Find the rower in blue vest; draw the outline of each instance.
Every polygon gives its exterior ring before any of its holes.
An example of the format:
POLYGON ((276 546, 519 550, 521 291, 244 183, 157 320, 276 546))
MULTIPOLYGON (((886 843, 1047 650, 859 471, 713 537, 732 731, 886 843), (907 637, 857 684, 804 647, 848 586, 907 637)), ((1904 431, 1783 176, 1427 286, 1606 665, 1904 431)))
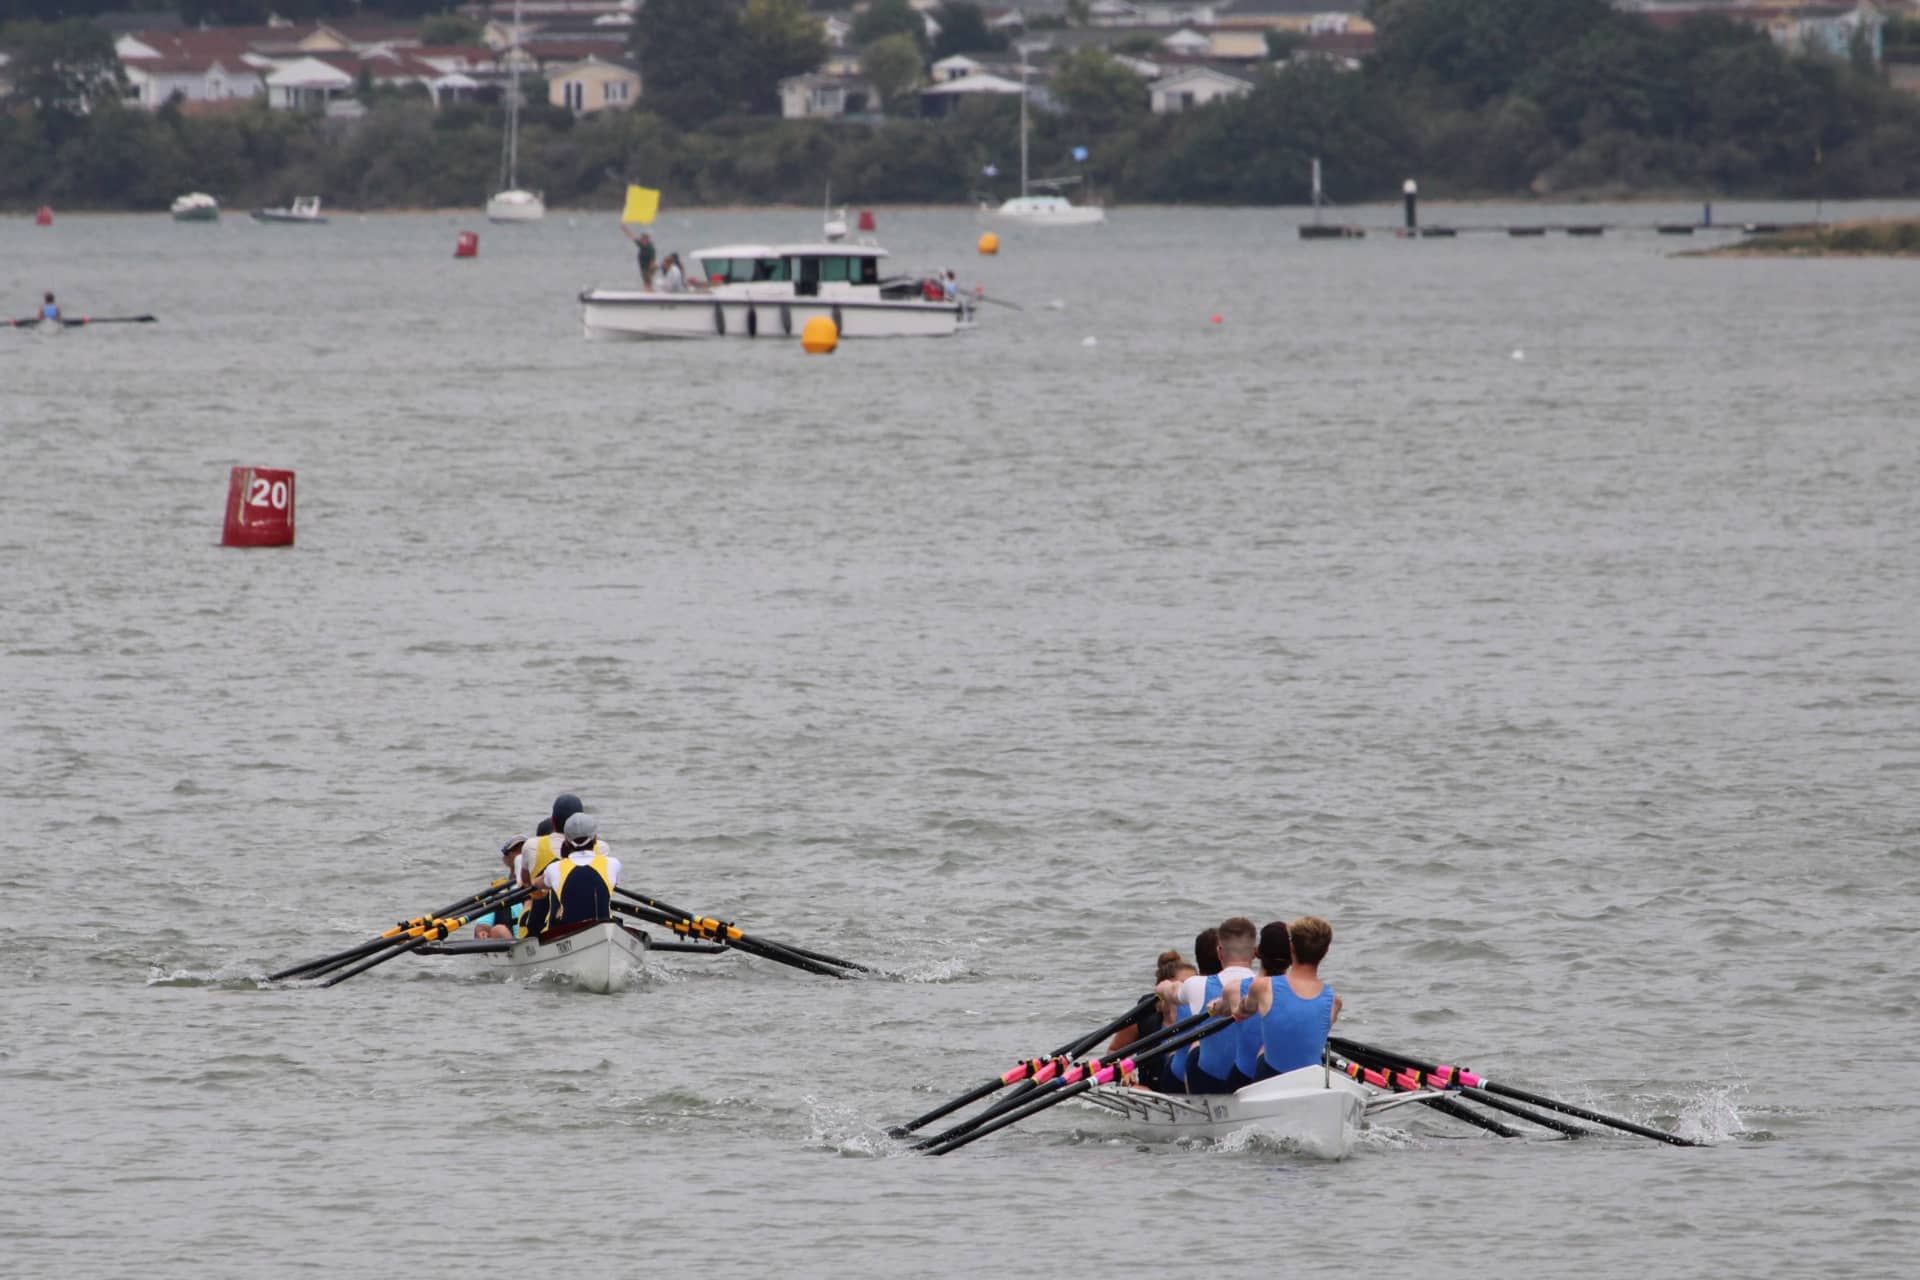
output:
POLYGON ((57 324, 62 320, 61 311, 55 299, 55 294, 51 291, 47 291, 44 295, 44 301, 41 311, 42 321, 57 324))
POLYGON ((1331 924, 1322 918, 1307 916, 1286 925, 1293 960, 1283 973, 1262 976, 1249 986, 1245 999, 1239 1003, 1238 1014, 1248 1019, 1240 1025, 1257 1028, 1262 1042, 1259 1079, 1321 1064, 1329 1035, 1343 1004, 1334 989, 1319 978, 1318 966, 1330 948, 1333 932, 1331 924))
MULTIPOLYGON (((1190 1018, 1199 1011, 1199 1004, 1189 1002, 1189 995, 1196 1001, 1204 996, 1205 978, 1220 973, 1221 966, 1216 927, 1208 927, 1195 938, 1195 964, 1192 971, 1179 976, 1177 980, 1156 984, 1156 994, 1170 1007, 1168 1025, 1190 1018), (1188 987, 1196 976, 1201 980, 1188 987)), ((1174 1092, 1185 1091, 1191 1046, 1183 1046, 1168 1055, 1170 1083, 1174 1092)))
POLYGON ((567 819, 563 855, 547 866, 540 885, 553 896, 547 931, 612 919, 611 891, 618 882, 622 864, 597 837, 597 818, 583 811, 567 819))
MULTIPOLYGON (((1218 975, 1190 979, 1183 990, 1183 1002, 1216 1011, 1222 1008, 1223 993, 1231 988, 1237 997, 1243 996, 1255 976, 1251 966, 1257 946, 1257 931, 1250 918, 1233 916, 1219 925, 1217 937, 1223 967, 1218 975), (1193 999, 1197 982, 1199 999, 1193 999)), ((1249 1081, 1239 1077, 1234 1066, 1242 1027, 1222 1029, 1200 1040, 1187 1062, 1187 1091, 1191 1094, 1231 1093, 1249 1081)))

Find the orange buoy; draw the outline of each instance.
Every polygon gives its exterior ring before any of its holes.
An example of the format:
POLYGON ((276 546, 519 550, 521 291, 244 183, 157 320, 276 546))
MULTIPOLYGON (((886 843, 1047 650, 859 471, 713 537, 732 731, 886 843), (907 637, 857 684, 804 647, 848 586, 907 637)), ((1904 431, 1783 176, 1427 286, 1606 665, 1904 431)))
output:
POLYGON ((999 246, 999 238, 995 232, 986 232, 981 235, 977 243, 978 253, 984 256, 991 256, 997 254, 999 246))
POLYGON ((38 208, 35 219, 36 226, 50 226, 53 222, 53 212, 50 206, 43 205, 38 208))
POLYGON ((251 547, 293 545, 295 538, 295 476, 294 471, 235 466, 231 469, 222 544, 228 546, 251 547))
POLYGON ((830 317, 818 315, 808 319, 802 330, 802 347, 807 354, 830 354, 837 348, 839 333, 838 328, 830 317))
POLYGON ((877 228, 874 216, 871 210, 862 209, 858 217, 857 229, 863 232, 872 232, 877 228))
POLYGON ((472 258, 477 257, 478 237, 476 232, 463 230, 457 234, 456 247, 454 253, 454 258, 472 258))

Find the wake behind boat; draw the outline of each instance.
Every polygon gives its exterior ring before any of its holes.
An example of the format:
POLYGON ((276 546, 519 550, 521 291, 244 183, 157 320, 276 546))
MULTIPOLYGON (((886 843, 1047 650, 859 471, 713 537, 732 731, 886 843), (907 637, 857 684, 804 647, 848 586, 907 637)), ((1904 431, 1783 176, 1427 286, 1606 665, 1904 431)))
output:
POLYGON ((704 283, 682 291, 590 289, 578 295, 587 338, 798 338, 810 319, 823 316, 833 321, 841 338, 952 336, 973 319, 971 302, 963 297, 931 299, 921 280, 883 280, 879 266, 887 251, 873 244, 820 243, 783 245, 738 244, 699 250, 693 255, 704 283))

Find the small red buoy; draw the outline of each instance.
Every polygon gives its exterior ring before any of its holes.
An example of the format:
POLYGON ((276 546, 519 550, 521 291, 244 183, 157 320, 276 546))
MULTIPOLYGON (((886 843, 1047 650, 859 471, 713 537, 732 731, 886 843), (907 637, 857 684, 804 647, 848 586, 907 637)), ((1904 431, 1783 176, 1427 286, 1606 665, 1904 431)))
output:
POLYGON ((1214 325, 1221 325, 1223 322, 1223 317, 1219 314, 1214 314, 1211 318, 1211 323, 1214 325))
POLYGON ((226 546, 251 547, 293 545, 295 538, 295 475, 293 471, 235 466, 231 469, 222 542, 226 546))
POLYGON ((876 228, 875 218, 871 210, 863 209, 859 214, 857 226, 860 232, 873 232, 876 228))
POLYGON ((53 212, 50 206, 43 205, 38 208, 35 220, 37 226, 50 226, 53 222, 53 212))
POLYGON ((460 231, 457 236, 454 258, 472 258, 477 256, 478 240, 477 233, 472 231, 460 231))

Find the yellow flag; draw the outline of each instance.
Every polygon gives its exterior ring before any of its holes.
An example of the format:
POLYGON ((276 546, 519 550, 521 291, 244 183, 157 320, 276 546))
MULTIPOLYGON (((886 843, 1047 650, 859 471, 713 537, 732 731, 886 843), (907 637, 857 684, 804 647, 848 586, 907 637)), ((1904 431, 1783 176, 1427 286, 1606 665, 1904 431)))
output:
POLYGON ((661 195, 660 191, 635 185, 628 185, 625 206, 621 219, 623 223, 651 224, 658 212, 661 195))

